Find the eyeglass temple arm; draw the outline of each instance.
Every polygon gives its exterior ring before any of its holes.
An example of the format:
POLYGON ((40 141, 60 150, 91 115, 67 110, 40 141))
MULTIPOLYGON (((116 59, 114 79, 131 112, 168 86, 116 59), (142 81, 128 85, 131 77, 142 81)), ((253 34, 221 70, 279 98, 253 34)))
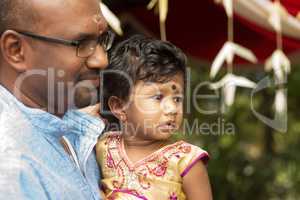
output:
POLYGON ((18 33, 22 34, 26 36, 27 36, 41 40, 50 42, 59 43, 72 46, 78 46, 79 44, 79 42, 77 41, 71 41, 58 38, 48 37, 46 37, 30 33, 30 32, 19 31, 18 33))

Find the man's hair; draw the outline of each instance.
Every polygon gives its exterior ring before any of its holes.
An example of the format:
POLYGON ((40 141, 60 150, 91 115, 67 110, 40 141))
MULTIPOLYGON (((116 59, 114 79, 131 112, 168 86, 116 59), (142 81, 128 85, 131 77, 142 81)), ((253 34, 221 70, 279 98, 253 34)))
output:
POLYGON ((14 28, 21 29, 26 28, 30 31, 31 31, 33 27, 36 20, 36 12, 34 12, 31 1, 29 0, 0 0, 0 34, 4 32, 5 30, 10 29, 16 29, 14 28))
POLYGON ((139 35, 136 35, 118 44, 112 51, 110 57, 110 62, 108 68, 104 71, 102 79, 103 81, 103 90, 100 94, 104 96, 102 104, 105 111, 109 111, 108 102, 110 96, 115 96, 125 101, 127 101, 133 86, 140 80, 147 82, 146 81, 163 83, 170 80, 177 74, 182 74, 183 78, 185 78, 186 70, 186 56, 182 51, 171 43, 139 35))

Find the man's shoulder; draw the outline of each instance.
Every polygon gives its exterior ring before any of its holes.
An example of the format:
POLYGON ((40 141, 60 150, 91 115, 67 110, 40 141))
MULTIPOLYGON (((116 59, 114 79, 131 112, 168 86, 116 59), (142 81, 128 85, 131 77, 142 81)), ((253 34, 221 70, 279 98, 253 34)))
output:
POLYGON ((6 155, 9 151, 15 158, 25 153, 27 154, 31 153, 33 148, 37 146, 32 144, 38 144, 41 140, 45 140, 36 130, 33 126, 30 120, 28 120, 24 114, 20 111, 14 108, 8 109, 10 108, 4 108, 0 113, 0 153, 5 153, 6 155))
POLYGON ((33 134, 28 128, 24 127, 20 127, 6 126, 3 130, 1 124, 0 137, 0 156, 4 156, 7 157, 9 156, 15 159, 19 160, 26 155, 33 155, 33 151, 34 145, 31 144, 34 143, 38 143, 40 139, 33 134))

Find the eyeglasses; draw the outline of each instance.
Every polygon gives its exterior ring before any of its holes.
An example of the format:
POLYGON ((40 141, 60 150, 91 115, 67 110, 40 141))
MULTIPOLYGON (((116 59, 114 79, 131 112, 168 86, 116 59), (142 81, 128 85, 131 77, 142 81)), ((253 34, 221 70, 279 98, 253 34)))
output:
POLYGON ((82 58, 86 58, 92 55, 95 51, 98 44, 107 52, 112 46, 114 39, 115 34, 111 31, 109 30, 99 36, 95 39, 91 39, 73 40, 67 40, 59 38, 49 37, 44 36, 25 31, 15 31, 20 34, 36 39, 48 42, 56 43, 76 47, 77 49, 76 55, 82 58))

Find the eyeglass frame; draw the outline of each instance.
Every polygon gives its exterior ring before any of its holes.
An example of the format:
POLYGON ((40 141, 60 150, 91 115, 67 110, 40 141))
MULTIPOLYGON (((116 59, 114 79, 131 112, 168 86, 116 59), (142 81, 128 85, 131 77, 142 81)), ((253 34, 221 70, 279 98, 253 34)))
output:
POLYGON ((37 34, 27 31, 21 31, 13 30, 20 34, 36 39, 43 41, 55 43, 69 46, 73 46, 76 47, 76 55, 81 58, 86 58, 90 56, 95 52, 97 45, 99 45, 107 52, 110 50, 114 41, 115 34, 110 30, 108 30, 102 34, 97 37, 97 39, 91 41, 98 41, 94 44, 96 44, 88 55, 84 56, 80 56, 79 53, 79 49, 82 42, 83 41, 88 39, 76 40, 70 40, 59 38, 47 36, 45 36, 37 34), (104 34, 108 34, 108 40, 107 44, 103 44, 100 42, 101 40, 104 36, 104 34))

